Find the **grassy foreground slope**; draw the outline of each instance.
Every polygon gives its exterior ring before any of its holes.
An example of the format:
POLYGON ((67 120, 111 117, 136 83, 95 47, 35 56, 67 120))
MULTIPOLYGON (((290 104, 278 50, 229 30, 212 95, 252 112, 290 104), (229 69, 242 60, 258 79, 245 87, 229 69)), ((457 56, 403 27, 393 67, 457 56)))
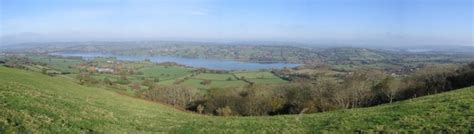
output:
POLYGON ((102 89, 82 86, 61 77, 51 77, 33 72, 7 68, 0 66, 0 133, 9 132, 47 132, 51 131, 84 132, 171 132, 205 133, 210 132, 230 132, 234 133, 243 132, 296 132, 333 131, 379 131, 386 130, 398 131, 402 129, 419 131, 428 129, 445 131, 462 130, 466 132, 473 129, 474 115, 474 87, 467 88, 440 94, 374 107, 304 115, 296 115, 265 117, 218 117, 199 115, 177 110, 164 105, 120 95, 116 93, 102 89))

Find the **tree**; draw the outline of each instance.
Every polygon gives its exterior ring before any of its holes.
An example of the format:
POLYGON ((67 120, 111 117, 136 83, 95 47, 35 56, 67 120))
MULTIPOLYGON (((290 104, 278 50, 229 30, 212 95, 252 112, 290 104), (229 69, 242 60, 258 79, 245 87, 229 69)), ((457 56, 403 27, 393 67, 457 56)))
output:
POLYGON ((374 91, 377 96, 382 98, 384 100, 388 100, 390 104, 396 96, 399 91, 400 81, 396 79, 393 77, 389 76, 381 81, 381 82, 374 87, 374 91))
POLYGON ((204 106, 200 104, 197 106, 197 111, 199 114, 203 114, 202 113, 204 109, 204 106))
POLYGON ((156 85, 154 88, 141 93, 140 97, 141 96, 146 99, 154 101, 157 101, 165 103, 183 108, 186 108, 186 106, 195 100, 199 97, 199 92, 197 89, 178 86, 164 86, 156 85))
POLYGON ((307 108, 311 108, 313 111, 315 108, 313 104, 312 106, 312 102, 314 98, 312 98, 312 94, 314 93, 310 86, 303 84, 300 85, 288 86, 287 85, 286 90, 284 96, 286 98, 287 102, 287 109, 288 113, 295 114, 296 114, 300 113, 303 109, 307 108))
POLYGON ((345 83, 345 92, 349 92, 351 93, 346 93, 344 94, 349 94, 351 95, 350 100, 351 102, 350 107, 355 107, 367 105, 373 97, 372 95, 371 97, 371 89, 382 80, 385 76, 382 71, 378 70, 358 70, 349 75, 345 80, 344 85, 345 83))
POLYGON ((414 96, 421 96, 430 94, 434 94, 439 92, 446 91, 452 89, 451 83, 452 82, 448 81, 448 78, 454 75, 455 73, 456 68, 454 66, 446 65, 441 65, 437 66, 428 66, 421 69, 416 72, 407 79, 410 81, 412 81, 411 92, 407 93, 404 94, 407 94, 404 96, 408 97, 407 95, 414 96))
POLYGON ((452 85, 452 88, 455 89, 469 86, 474 85, 474 62, 471 63, 462 67, 456 71, 456 75, 455 75, 448 77, 448 81, 450 81, 452 85))

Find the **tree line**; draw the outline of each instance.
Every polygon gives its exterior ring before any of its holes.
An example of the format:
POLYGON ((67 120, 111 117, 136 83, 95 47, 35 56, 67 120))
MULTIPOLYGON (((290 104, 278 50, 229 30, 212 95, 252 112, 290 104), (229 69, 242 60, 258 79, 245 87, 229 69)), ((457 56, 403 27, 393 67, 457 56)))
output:
POLYGON ((423 96, 443 92, 474 85, 474 62, 460 67, 444 65, 429 66, 421 69, 407 76, 396 76, 388 75, 380 70, 360 70, 353 72, 345 77, 342 81, 337 81, 329 79, 317 79, 310 82, 294 82, 289 84, 269 86, 251 85, 245 87, 221 89, 222 88, 213 88, 209 90, 203 91, 191 88, 176 86, 154 86, 149 90, 139 93, 139 96, 145 99, 166 103, 184 109, 190 110, 199 113, 211 115, 232 116, 253 116, 308 113, 322 112, 340 109, 346 109, 371 106, 423 96))

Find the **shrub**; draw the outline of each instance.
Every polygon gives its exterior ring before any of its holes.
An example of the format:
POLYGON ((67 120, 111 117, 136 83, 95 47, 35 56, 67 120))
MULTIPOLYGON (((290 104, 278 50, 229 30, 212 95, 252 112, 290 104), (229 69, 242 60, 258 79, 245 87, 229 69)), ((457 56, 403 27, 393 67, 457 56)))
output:
POLYGON ((98 81, 92 77, 91 78, 91 74, 87 72, 83 72, 79 74, 76 77, 81 85, 91 85, 96 84, 100 81, 98 81))
POLYGON ((109 80, 111 79, 105 78, 104 78, 103 82, 107 85, 113 85, 112 81, 109 80))
POLYGON ((217 109, 216 112, 218 115, 223 116, 231 116, 232 114, 232 110, 229 106, 225 106, 227 107, 219 108, 217 109))
POLYGON ((205 85, 210 85, 212 81, 210 80, 202 80, 204 81, 200 82, 200 84, 205 85))
POLYGON ((154 88, 155 86, 155 84, 152 80, 146 79, 142 82, 142 85, 148 87, 150 89, 154 88))

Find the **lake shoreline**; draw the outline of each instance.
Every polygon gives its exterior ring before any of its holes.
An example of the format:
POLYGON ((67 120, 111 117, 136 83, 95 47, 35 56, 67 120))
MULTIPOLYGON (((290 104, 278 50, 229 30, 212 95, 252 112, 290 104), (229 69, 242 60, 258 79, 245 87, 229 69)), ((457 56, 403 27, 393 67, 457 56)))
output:
POLYGON ((287 63, 279 62, 249 62, 238 60, 217 59, 195 58, 190 58, 171 56, 141 56, 135 55, 135 56, 108 54, 92 52, 58 52, 54 53, 49 53, 48 55, 56 56, 71 57, 80 57, 85 60, 91 60, 95 59, 99 57, 113 57, 117 60, 128 61, 143 61, 148 60, 155 63, 172 62, 179 64, 196 68, 203 68, 219 70, 225 70, 229 71, 234 70, 250 70, 273 69, 292 68, 302 65, 300 64, 287 63))

